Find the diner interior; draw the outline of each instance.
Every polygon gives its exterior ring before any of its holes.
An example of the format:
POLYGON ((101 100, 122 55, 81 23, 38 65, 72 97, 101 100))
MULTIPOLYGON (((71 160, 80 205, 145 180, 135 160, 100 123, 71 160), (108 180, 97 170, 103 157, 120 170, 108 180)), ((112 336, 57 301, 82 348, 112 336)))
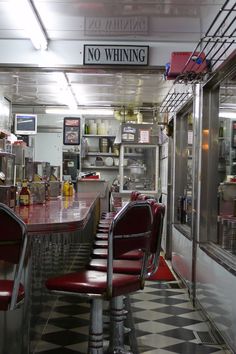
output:
POLYGON ((0 339, 0 354, 142 354, 190 354, 228 354, 236 352, 235 333, 236 308, 234 303, 236 238, 235 226, 236 208, 236 91, 235 0, 170 1, 152 0, 90 0, 0 0, 0 226, 0 339), (112 53, 119 48, 128 62, 100 62, 95 53, 101 52, 104 47, 112 53), (137 53, 140 47, 148 62, 132 62, 127 53, 137 53), (97 62, 90 64, 86 49, 97 62))

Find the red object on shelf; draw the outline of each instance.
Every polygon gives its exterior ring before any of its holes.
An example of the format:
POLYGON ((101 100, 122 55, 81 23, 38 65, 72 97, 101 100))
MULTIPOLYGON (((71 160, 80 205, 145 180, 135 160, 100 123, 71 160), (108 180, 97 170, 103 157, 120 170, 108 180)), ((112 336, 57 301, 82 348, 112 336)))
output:
POLYGON ((88 176, 84 178, 83 179, 83 180, 90 179, 99 179, 99 175, 91 175, 93 176, 88 176))
POLYGON ((191 52, 173 52, 172 51, 171 56, 170 66, 167 74, 167 78, 175 78, 182 73, 192 72, 197 73, 202 73, 207 72, 208 68, 208 66, 205 55, 204 53, 195 52, 193 56, 191 52), (189 60, 190 56, 192 58, 189 60))

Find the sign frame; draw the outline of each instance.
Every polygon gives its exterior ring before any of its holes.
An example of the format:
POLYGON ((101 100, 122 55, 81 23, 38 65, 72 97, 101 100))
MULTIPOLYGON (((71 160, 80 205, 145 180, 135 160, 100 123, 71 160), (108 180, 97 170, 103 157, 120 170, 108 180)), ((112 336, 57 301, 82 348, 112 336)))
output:
POLYGON ((80 145, 80 135, 81 119, 77 117, 64 117, 63 124, 63 144, 66 145, 80 145))
POLYGON ((83 50, 83 65, 94 65, 117 66, 149 66, 149 45, 111 45, 89 44, 85 44, 83 50), (92 60, 89 59, 88 53, 93 56, 92 60), (144 59, 144 61, 140 60, 140 61, 136 60, 136 61, 130 59, 144 59), (123 61, 129 56, 130 60, 123 61), (135 50, 139 50, 138 54, 135 50), (143 51, 141 57, 141 51, 143 51), (122 59, 120 60, 114 60, 116 59, 122 59))

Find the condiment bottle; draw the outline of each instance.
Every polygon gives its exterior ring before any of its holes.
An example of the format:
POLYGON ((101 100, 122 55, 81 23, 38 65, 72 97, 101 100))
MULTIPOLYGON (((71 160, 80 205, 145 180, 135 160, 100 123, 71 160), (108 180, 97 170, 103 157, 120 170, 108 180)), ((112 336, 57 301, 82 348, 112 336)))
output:
POLYGON ((70 194, 70 185, 68 181, 65 181, 63 185, 63 195, 65 196, 69 196, 70 194))
POLYGON ((31 205, 30 204, 30 192, 27 185, 27 180, 23 180, 22 185, 22 186, 19 196, 19 204, 25 206, 31 205))
POLYGON ((69 196, 73 196, 73 194, 74 190, 73 185, 71 181, 69 181, 69 196))
POLYGON ((219 137, 222 138, 224 137, 224 124, 221 120, 219 130, 219 137))

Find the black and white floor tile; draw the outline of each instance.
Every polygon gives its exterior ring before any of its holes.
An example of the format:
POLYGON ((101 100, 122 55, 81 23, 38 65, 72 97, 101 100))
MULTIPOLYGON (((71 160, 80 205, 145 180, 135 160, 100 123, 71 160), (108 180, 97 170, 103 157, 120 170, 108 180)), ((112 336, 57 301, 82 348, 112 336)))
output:
MULTIPOLYGON (((136 293, 131 296, 131 303, 133 319, 135 323, 136 335, 139 353, 152 354, 172 354, 176 353, 183 354, 227 354, 231 353, 222 345, 219 345, 210 333, 210 329, 199 312, 194 308, 189 300, 187 289, 182 286, 179 281, 169 282, 147 281, 144 290, 136 293)), ((48 297, 48 302, 45 307, 45 311, 40 313, 35 330, 42 334, 35 343, 33 353, 48 354, 83 354, 87 353, 87 348, 89 317, 89 303, 74 297, 59 297, 55 300, 53 297, 48 297), (53 304, 51 312, 49 310, 53 304)), ((105 346, 109 343, 105 325, 104 342, 105 346)), ((128 350, 129 348, 129 338, 127 334, 125 342, 128 350)))

